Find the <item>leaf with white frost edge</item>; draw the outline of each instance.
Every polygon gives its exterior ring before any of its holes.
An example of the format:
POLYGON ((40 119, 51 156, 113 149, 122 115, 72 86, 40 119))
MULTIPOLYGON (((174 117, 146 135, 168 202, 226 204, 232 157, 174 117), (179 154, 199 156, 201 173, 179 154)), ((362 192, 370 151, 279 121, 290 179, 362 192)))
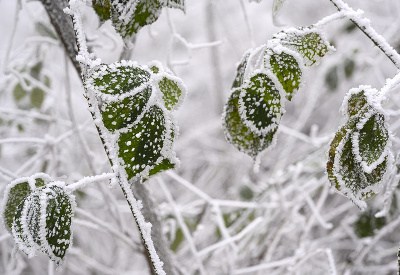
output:
POLYGON ((269 69, 275 74, 282 86, 286 93, 286 98, 290 101, 295 93, 300 87, 302 79, 302 72, 304 65, 302 60, 299 54, 284 47, 280 47, 277 49, 272 50, 268 48, 265 55, 265 68, 269 69))
POLYGON ((244 82, 241 88, 241 91, 239 95, 239 113, 242 120, 247 127, 253 132, 260 135, 264 135, 274 130, 279 125, 281 117, 284 112, 284 100, 285 92, 276 77, 272 72, 256 70, 249 79, 244 82))
POLYGON ((250 156, 255 160, 260 157, 263 152, 269 147, 272 147, 276 141, 276 137, 277 127, 268 133, 264 135, 260 135, 255 133, 248 128, 243 122, 239 114, 239 95, 241 91, 240 89, 235 89, 232 93, 225 107, 224 112, 222 117, 223 121, 223 125, 225 136, 228 142, 234 146, 238 150, 250 156))
POLYGON ((241 86, 242 85, 244 81, 245 73, 249 57, 251 55, 252 49, 246 51, 242 58, 237 67, 237 71, 236 76, 233 82, 231 89, 237 88, 241 86))
POLYGON ((7 185, 5 190, 1 216, 3 220, 5 227, 10 234, 13 220, 19 204, 23 202, 25 198, 37 188, 46 184, 51 181, 51 177, 46 174, 42 173, 38 173, 28 177, 20 178, 13 181, 7 185))
POLYGON ((72 219, 74 214, 75 204, 75 198, 69 191, 65 189, 65 183, 61 182, 53 182, 45 186, 43 186, 37 189, 32 193, 18 206, 12 226, 12 233, 18 248, 30 257, 34 256, 36 250, 43 252, 58 265, 62 264, 64 258, 67 250, 72 243, 72 219))
POLYGON ((331 185, 341 194, 348 197, 352 201, 361 209, 365 209, 366 205, 365 200, 369 199, 380 191, 382 184, 387 178, 390 173, 391 165, 393 161, 393 156, 389 151, 382 162, 373 169, 370 173, 366 173, 353 152, 352 135, 356 129, 356 126, 360 119, 359 117, 352 117, 346 124, 339 129, 331 143, 328 153, 327 172, 331 185))
POLYGON ((91 99, 89 103, 93 108, 96 123, 101 133, 107 152, 115 173, 124 173, 127 179, 138 178, 143 181, 156 174, 165 170, 177 167, 179 161, 172 150, 173 142, 178 134, 178 130, 171 113, 179 107, 185 98, 186 94, 186 89, 182 81, 169 71, 164 69, 160 63, 156 61, 150 62, 148 66, 139 66, 136 62, 128 61, 123 61, 108 65, 104 65, 96 69, 85 81, 85 89, 91 99), (118 79, 112 78, 116 75, 118 79))
POLYGON ((310 27, 305 28, 290 28, 279 33, 274 35, 273 39, 274 43, 279 44, 290 49, 298 52, 303 58, 305 66, 311 66, 319 63, 320 59, 327 54, 333 52, 335 49, 327 40, 323 34, 318 29, 310 27))
POLYGON ((162 4, 164 6, 170 8, 176 8, 182 10, 184 13, 185 11, 185 0, 159 0, 162 4))
POLYGON ((370 173, 381 163, 383 162, 388 152, 390 145, 389 133, 385 115, 377 112, 367 112, 361 120, 357 123, 356 128, 352 136, 353 152, 358 159, 365 172, 370 173))

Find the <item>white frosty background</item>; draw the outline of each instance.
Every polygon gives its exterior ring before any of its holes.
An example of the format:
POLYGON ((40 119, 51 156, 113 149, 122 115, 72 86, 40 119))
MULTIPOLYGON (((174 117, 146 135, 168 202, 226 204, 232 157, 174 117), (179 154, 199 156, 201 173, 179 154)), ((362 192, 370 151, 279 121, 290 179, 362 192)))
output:
MULTIPOLYGON (((399 211, 395 208, 386 219, 386 225, 371 237, 359 238, 355 233, 353 224, 362 213, 349 200, 332 191, 325 173, 326 153, 331 137, 344 120, 338 111, 348 89, 364 84, 380 89, 396 72, 396 67, 358 29, 348 32, 349 20, 340 20, 325 27, 326 34, 338 51, 324 58, 319 66, 306 69, 304 86, 286 107, 276 147, 263 156, 259 173, 254 174, 251 158, 238 152, 224 140, 220 117, 234 77, 237 63, 246 49, 261 45, 282 28, 272 25, 272 0, 264 0, 259 3, 237 0, 224 1, 188 0, 186 16, 178 10, 164 10, 158 22, 140 31, 131 59, 143 64, 156 59, 169 66, 185 83, 188 89, 188 98, 176 114, 180 131, 175 147, 182 166, 175 171, 166 173, 146 183, 159 204, 166 236, 174 247, 176 260, 184 274, 199 274, 199 269, 211 274, 350 274, 395 274, 397 267, 399 211), (351 77, 345 77, 344 65, 347 58, 355 64, 351 77), (204 43, 220 41, 213 47, 203 47, 204 43), (333 72, 337 68, 337 82, 333 72)), ((0 193, 13 178, 44 172, 70 183, 87 176, 110 171, 110 166, 89 113, 80 80, 65 56, 57 40, 38 31, 38 23, 51 28, 46 14, 39 1, 22 1, 22 11, 16 12, 16 1, 0 0, 0 67, 0 193), (24 79, 45 90, 45 98, 40 108, 33 108, 29 101, 23 103, 15 101, 13 93, 16 84, 24 79), (39 61, 44 62, 39 81, 32 78, 27 71, 39 61), (78 139, 78 133, 83 137, 90 155, 89 162, 84 158, 78 139), (76 117, 79 131, 74 131, 70 113, 76 117), (50 89, 43 85, 44 76, 50 77, 50 89)), ((123 195, 118 188, 109 190, 107 182, 99 182, 76 192, 78 206, 74 227, 74 243, 62 268, 56 271, 43 254, 29 260, 20 252, 12 259, 13 240, 2 225, 0 229, 0 274, 148 274, 148 268, 133 219, 123 195)), ((353 0, 347 2, 355 9, 363 9, 372 26, 394 47, 400 50, 400 2, 396 0, 353 0)), ((99 28, 94 12, 88 7, 84 12, 85 29, 94 51, 106 64, 118 60, 123 44, 108 22, 99 28)), ((336 11, 329 0, 287 0, 278 17, 279 22, 288 26, 304 26, 312 24, 336 11)), ((390 121, 391 129, 395 134, 400 126, 399 114, 400 90, 396 88, 385 108, 393 111, 390 121)), ((368 203, 369 209, 380 210, 383 206, 383 192, 368 203)), ((397 137, 393 145, 394 155, 398 153, 399 146, 397 137)))

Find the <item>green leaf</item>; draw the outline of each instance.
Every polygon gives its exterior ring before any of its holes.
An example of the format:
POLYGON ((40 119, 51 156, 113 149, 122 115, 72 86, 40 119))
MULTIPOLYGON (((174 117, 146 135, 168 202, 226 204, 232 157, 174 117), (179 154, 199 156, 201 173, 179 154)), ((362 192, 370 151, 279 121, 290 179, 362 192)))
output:
POLYGON ((139 175, 145 179, 152 175, 168 169, 174 168, 175 164, 173 160, 169 158, 170 150, 168 140, 168 135, 171 135, 167 124, 168 122, 165 114, 161 108, 153 105, 149 109, 144 115, 142 119, 125 133, 121 133, 118 143, 119 149, 119 156, 123 159, 125 170, 129 179, 136 177, 139 175))
POLYGON ((283 88, 286 92, 286 99, 291 100, 293 95, 295 91, 299 89, 302 78, 302 70, 300 66, 299 62, 295 57, 296 53, 291 53, 282 51, 280 54, 276 53, 268 54, 266 56, 267 68, 271 68, 272 72, 276 75, 283 88))
POLYGON ((262 73, 257 73, 244 83, 239 96, 239 113, 244 123, 255 133, 263 135, 276 129, 280 121, 283 110, 282 105, 280 92, 273 81, 265 73, 261 72, 262 73))
POLYGON ((325 82, 327 85, 329 89, 328 91, 332 92, 336 90, 338 87, 339 81, 338 70, 337 66, 334 66, 330 68, 325 76, 325 82))
POLYGON ((223 116, 223 125, 225 136, 228 142, 232 144, 235 148, 244 153, 250 156, 254 159, 263 151, 273 143, 277 128, 271 132, 264 135, 260 135, 253 132, 244 124, 239 114, 239 97, 241 90, 237 89, 238 90, 234 90, 225 106, 225 110, 223 116))
POLYGON ((279 43, 288 48, 296 51, 303 57, 305 65, 308 66, 314 65, 316 63, 324 56, 328 53, 332 52, 334 49, 324 37, 316 29, 312 28, 306 28, 296 29, 292 28, 280 33, 279 33, 274 37, 278 39, 279 43))
POLYGON ((101 132, 110 161, 117 172, 125 170, 128 179, 139 178, 143 181, 153 175, 165 170, 173 168, 179 163, 172 148, 178 130, 173 120, 171 112, 178 108, 186 95, 186 89, 181 80, 173 75, 170 71, 164 69, 159 61, 153 61, 147 66, 138 66, 136 62, 128 61, 122 61, 108 65, 104 65, 90 74, 85 81, 85 89, 88 95, 90 105, 94 107, 95 120, 101 132))
POLYGON ((45 92, 41 89, 37 87, 35 87, 34 89, 33 87, 30 97, 30 101, 32 106, 39 109, 42 105, 45 97, 45 92))
POLYGON ((75 203, 74 196, 64 189, 65 184, 60 182, 55 182, 49 185, 41 187, 37 189, 27 197, 18 207, 12 225, 12 232, 18 248, 30 257, 34 256, 34 253, 36 249, 48 255, 57 265, 61 265, 66 252, 72 241, 72 236, 71 225, 75 203))
POLYGON ((180 87, 182 84, 180 80, 175 78, 175 79, 171 76, 165 76, 158 82, 158 86, 161 92, 165 107, 169 110, 172 110, 179 106, 184 99, 182 90, 180 87))
POLYGON ((127 65, 123 63, 118 63, 114 64, 108 65, 103 65, 88 78, 93 81, 93 85, 95 89, 103 93, 108 94, 118 95, 130 92, 134 89, 139 87, 144 84, 148 82, 150 78, 150 73, 147 71, 142 69, 137 66, 127 65))
POLYGON ((348 117, 352 117, 360 113, 361 110, 368 105, 367 97, 366 97, 364 89, 352 89, 344 100, 343 110, 344 114, 348 117))
POLYGON ((353 74, 356 66, 356 64, 354 60, 349 58, 346 58, 344 62, 344 68, 345 76, 346 78, 350 78, 353 74))
POLYGON ((41 251, 47 254, 57 265, 61 264, 67 250, 72 243, 72 228, 71 230, 72 219, 74 215, 73 211, 75 202, 73 196, 63 188, 55 185, 56 186, 50 186, 42 191, 45 192, 47 201, 46 212, 46 225, 45 230, 47 245, 41 245, 41 251))
POLYGON ((42 173, 40 173, 28 178, 21 178, 13 181, 7 185, 4 195, 4 200, 2 208, 2 218, 6 227, 7 231, 11 233, 11 229, 14 217, 18 206, 24 201, 26 197, 33 192, 33 190, 44 185, 51 180, 50 177, 42 173))
POLYGON ((356 136, 356 147, 361 157, 362 162, 365 162, 367 166, 371 166, 373 164, 377 162, 381 159, 383 160, 382 156, 386 150, 387 145, 389 137, 389 133, 386 127, 385 122, 386 120, 384 115, 379 113, 374 113, 363 123, 360 125, 361 129, 358 130, 356 135, 353 135, 353 140, 356 136))
POLYGON ((15 101, 19 101, 24 98, 27 94, 27 91, 25 91, 20 83, 17 83, 13 90, 13 94, 14 98, 15 101))
POLYGON ((369 237, 375 235, 375 231, 380 229, 384 226, 386 225, 386 218, 384 217, 375 217, 375 215, 378 211, 374 209, 370 208, 360 214, 357 220, 353 225, 354 231, 357 236, 361 238, 369 237))
POLYGON ((115 0, 112 4, 112 10, 111 17, 112 23, 117 32, 121 35, 124 40, 134 36, 143 26, 149 25, 153 23, 157 20, 161 13, 162 9, 162 5, 156 0, 141 0, 133 1, 129 2, 128 0, 115 0))
POLYGON ((237 68, 237 73, 234 81, 232 85, 232 89, 239 87, 243 84, 244 80, 244 76, 249 57, 251 53, 251 51, 247 51, 242 58, 237 68))
POLYGON ((274 0, 273 3, 273 8, 272 12, 273 16, 277 15, 277 14, 282 7, 285 1, 286 0, 274 0))
POLYGON ((94 9, 99 18, 101 23, 103 23, 109 19, 111 19, 111 5, 110 0, 92 0, 92 6, 94 9))
POLYGON ((114 101, 108 102, 105 101, 102 106, 102 116, 104 125, 109 131, 113 131, 124 128, 136 122, 139 117, 144 111, 148 104, 151 95, 152 89, 149 85, 145 89, 125 98, 121 100, 114 101))

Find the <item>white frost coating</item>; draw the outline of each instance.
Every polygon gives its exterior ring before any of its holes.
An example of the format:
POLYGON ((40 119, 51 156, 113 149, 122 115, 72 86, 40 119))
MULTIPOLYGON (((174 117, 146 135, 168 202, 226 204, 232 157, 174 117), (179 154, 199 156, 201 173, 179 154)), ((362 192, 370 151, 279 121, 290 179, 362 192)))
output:
MULTIPOLYGON (((285 112, 284 108, 285 98, 285 92, 282 86, 276 76, 271 71, 264 69, 260 70, 258 69, 254 71, 249 77, 250 78, 259 74, 262 74, 266 76, 273 82, 274 86, 275 87, 271 87, 275 89, 279 92, 280 99, 273 99, 275 100, 279 100, 280 110, 269 110, 268 114, 277 116, 275 121, 270 125, 264 128, 260 128, 259 126, 254 124, 254 122, 249 120, 248 117, 252 110, 248 110, 244 102, 243 97, 247 95, 246 89, 251 85, 250 81, 245 81, 242 86, 243 88, 239 96, 239 113, 242 120, 245 125, 253 132, 260 135, 264 135, 269 133, 278 127, 281 119, 281 115, 285 112)), ((260 93, 262 99, 264 91, 267 93, 269 92, 262 89, 266 87, 262 87, 260 93)), ((262 101, 259 105, 263 105, 262 101)))
POLYGON ((121 177, 120 183, 129 205, 137 223, 141 236, 144 241, 146 248, 150 255, 151 260, 154 268, 157 275, 167 275, 163 269, 163 263, 160 259, 155 249, 154 244, 151 238, 151 228, 145 220, 143 215, 140 210, 142 206, 138 202, 134 197, 126 177, 121 177))
POLYGON ((393 195, 398 186, 400 179, 400 175, 396 175, 390 179, 389 183, 386 187, 386 191, 384 195, 384 204, 382 209, 378 212, 375 215, 376 218, 383 217, 385 217, 389 212, 392 202, 393 195))
POLYGON ((9 195, 12 188, 21 183, 28 182, 30 188, 32 193, 36 188, 36 179, 43 179, 45 184, 46 184, 53 180, 50 176, 44 173, 37 173, 32 175, 33 176, 19 178, 14 180, 6 186, 4 194, 4 197, 1 208, 0 216, 4 224, 5 224, 5 217, 4 215, 5 209, 9 199, 9 195))
POLYGON ((363 18, 361 16, 362 12, 360 9, 356 12, 345 3, 341 0, 330 0, 336 6, 339 11, 345 12, 346 17, 353 21, 372 41, 386 54, 399 70, 400 68, 400 56, 394 48, 387 43, 385 39, 380 35, 371 27, 369 19, 363 18))
POLYGON ((74 183, 66 186, 66 190, 73 191, 79 188, 82 188, 86 186, 91 183, 106 180, 111 180, 115 178, 117 176, 113 173, 102 173, 104 174, 93 176, 91 176, 85 177, 77 182, 74 183))

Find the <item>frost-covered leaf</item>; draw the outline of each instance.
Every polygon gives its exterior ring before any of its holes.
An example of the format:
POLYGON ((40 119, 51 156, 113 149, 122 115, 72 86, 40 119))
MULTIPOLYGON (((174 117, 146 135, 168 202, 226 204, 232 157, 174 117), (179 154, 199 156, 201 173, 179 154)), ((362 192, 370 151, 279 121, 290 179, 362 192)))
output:
POLYGON ((158 86, 162 94, 162 98, 164 102, 165 106, 168 110, 172 110, 175 109, 180 106, 182 102, 184 99, 184 95, 183 90, 185 89, 182 85, 182 81, 179 79, 175 77, 167 75, 168 76, 164 76, 158 83, 158 86))
POLYGON ((365 164, 364 171, 366 167, 371 167, 373 164, 382 162, 389 138, 389 133, 386 127, 386 120, 384 115, 379 113, 373 113, 370 117, 366 117, 362 122, 357 125, 358 130, 353 135, 353 146, 355 147, 353 150, 360 155, 362 164, 364 162, 365 164))
POLYGON ((279 12, 283 5, 285 1, 286 0, 275 0, 273 1, 273 5, 272 12, 273 16, 276 16, 278 12, 279 12))
POLYGON ((380 191, 382 182, 383 182, 390 169, 393 157, 390 152, 387 151, 385 155, 383 155, 381 162, 375 166, 371 170, 366 172, 360 160, 355 154, 353 147, 354 147, 352 136, 357 130, 356 126, 360 119, 359 117, 352 117, 336 134, 332 141, 328 152, 327 173, 332 186, 334 186, 338 192, 348 197, 359 207, 363 209, 367 206, 364 201, 372 197, 380 191))
POLYGON ((267 50, 266 58, 265 62, 266 62, 265 66, 270 69, 277 77, 283 88, 286 92, 286 98, 291 101, 295 91, 299 89, 302 78, 302 67, 303 65, 299 58, 297 58, 298 54, 289 50, 285 50, 278 54, 267 50))
POLYGON ((257 134, 251 131, 244 123, 241 118, 239 114, 239 96, 242 91, 238 89, 234 90, 225 106, 225 110, 223 116, 223 125, 225 136, 228 142, 232 144, 235 148, 244 153, 250 156, 254 159, 264 150, 273 143, 277 128, 268 133, 264 135, 257 134))
POLYGON ((38 250, 44 253, 59 266, 61 264, 68 248, 72 242, 72 231, 71 227, 75 202, 74 196, 70 192, 65 189, 65 184, 61 182, 54 182, 37 189, 24 199, 24 200, 18 207, 12 225, 12 233, 18 248, 30 257, 34 256, 35 251, 38 250))
POLYGON ((117 32, 121 35, 123 39, 128 39, 133 36, 144 26, 149 25, 153 23, 157 20, 160 15, 162 11, 162 6, 160 2, 156 0, 138 0, 134 1, 124 0, 114 0, 112 3, 112 10, 111 17, 112 23, 117 32))
POLYGON ((139 66, 136 62, 128 61, 122 61, 108 65, 104 65, 92 72, 85 82, 85 89, 88 94, 89 103, 94 109, 96 123, 101 133, 110 160, 116 173, 125 172, 128 179, 137 178, 144 180, 162 171, 176 167, 179 162, 172 149, 173 142, 179 132, 173 120, 172 112, 180 106, 186 95, 186 89, 182 81, 169 71, 164 69, 158 61, 153 61, 147 66, 139 66))
POLYGON ((164 6, 170 8, 176 8, 181 10, 185 12, 185 0, 159 0, 163 5, 164 6))
POLYGON ((305 66, 310 66, 318 63, 320 59, 328 53, 334 51, 334 47, 330 45, 326 38, 315 28, 303 28, 299 29, 291 28, 277 34, 273 37, 278 40, 278 43, 288 48, 298 52, 303 58, 305 66))
POLYGON ((161 172, 161 171, 174 168, 176 163, 174 158, 169 158, 169 155, 172 154, 172 144, 169 138, 173 129, 169 128, 172 124, 167 120, 169 119, 161 108, 153 105, 144 115, 143 118, 125 133, 121 133, 118 143, 119 147, 119 153, 125 164, 125 170, 128 176, 128 179, 139 176, 146 179, 151 175, 161 172))
POLYGON ((99 18, 101 23, 105 22, 106 21, 111 18, 111 0, 92 0, 92 6, 99 18))
POLYGON ((91 75, 90 79, 94 80, 92 84, 96 90, 106 94, 111 94, 115 95, 122 94, 133 91, 133 89, 137 88, 144 84, 148 82, 150 78, 150 72, 147 71, 141 68, 134 63, 121 62, 109 65, 103 65, 91 75))
POLYGON ((363 89, 351 89, 345 98, 343 102, 343 105, 342 110, 345 116, 349 118, 354 116, 358 114, 363 108, 367 106, 368 102, 367 101, 367 97, 365 94, 365 90, 363 89))
POLYGON ((43 186, 52 179, 47 175, 42 173, 38 173, 30 177, 20 178, 15 180, 8 184, 5 191, 2 209, 2 218, 4 223, 7 230, 11 233, 11 229, 13 220, 18 206, 24 201, 26 197, 30 194, 37 188, 43 186))
POLYGON ((151 86, 147 86, 147 87, 133 95, 120 100, 108 102, 104 102, 102 106, 102 115, 104 126, 110 131, 124 128, 136 122, 137 119, 141 116, 148 104, 151 94, 152 90, 151 86))
POLYGON ((237 72, 236 76, 232 85, 232 89, 239 87, 243 84, 245 72, 248 61, 248 59, 251 53, 251 51, 247 51, 243 56, 237 68, 237 72))
POLYGON ((245 125, 250 128, 251 131, 261 135, 267 134, 276 128, 279 123, 283 112, 282 99, 282 93, 279 88, 265 72, 256 72, 252 77, 243 84, 239 97, 239 113, 245 125))
POLYGON ((373 236, 375 235, 375 231, 380 229, 381 228, 386 225, 387 222, 385 217, 376 217, 375 215, 378 211, 375 209, 372 208, 368 209, 364 212, 360 213, 358 218, 354 224, 353 225, 354 231, 358 237, 363 238, 373 236))

